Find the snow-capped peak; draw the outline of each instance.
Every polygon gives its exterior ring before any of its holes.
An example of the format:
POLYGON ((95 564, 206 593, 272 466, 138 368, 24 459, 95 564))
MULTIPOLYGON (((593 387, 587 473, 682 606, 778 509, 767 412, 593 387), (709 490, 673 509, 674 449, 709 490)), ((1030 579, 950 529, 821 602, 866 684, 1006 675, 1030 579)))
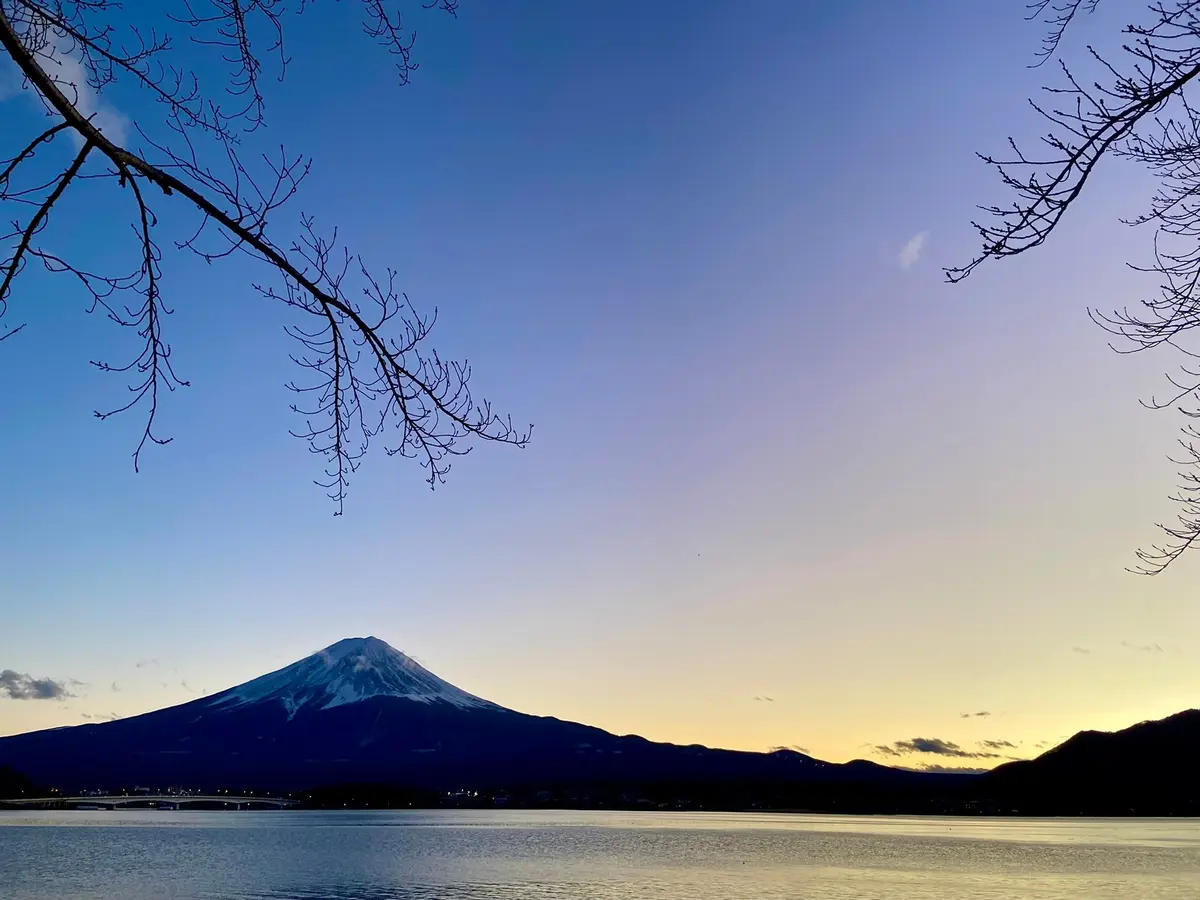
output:
POLYGON ((211 704, 223 709, 278 700, 292 718, 300 709, 327 709, 380 696, 395 697, 428 704, 440 703, 466 709, 502 709, 496 705, 466 692, 437 677, 403 653, 376 637, 343 639, 294 664, 211 697, 211 704))

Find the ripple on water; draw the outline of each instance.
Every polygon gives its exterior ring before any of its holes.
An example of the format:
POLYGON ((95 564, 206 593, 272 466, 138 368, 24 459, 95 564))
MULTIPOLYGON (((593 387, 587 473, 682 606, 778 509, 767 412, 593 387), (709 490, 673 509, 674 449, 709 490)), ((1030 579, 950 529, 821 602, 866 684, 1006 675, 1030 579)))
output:
POLYGON ((158 900, 656 900, 977 900, 1193 900, 1200 884, 1200 821, 976 820, 602 813, 501 812, 257 813, 0 813, 0 868, 3 900, 158 900))

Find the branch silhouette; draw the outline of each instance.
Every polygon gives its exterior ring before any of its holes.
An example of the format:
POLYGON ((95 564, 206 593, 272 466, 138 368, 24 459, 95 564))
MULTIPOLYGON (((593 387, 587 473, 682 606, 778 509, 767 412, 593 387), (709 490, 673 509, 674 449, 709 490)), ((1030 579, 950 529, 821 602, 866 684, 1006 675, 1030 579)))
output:
MULTIPOLYGON (((990 218, 973 224, 983 243, 979 254, 963 265, 944 270, 949 282, 961 282, 987 260, 1013 257, 1045 244, 1083 192, 1104 157, 1131 161, 1146 167, 1159 183, 1146 211, 1126 224, 1153 228, 1153 261, 1130 267, 1155 277, 1156 295, 1112 312, 1088 309, 1089 316, 1115 339, 1114 349, 1127 353, 1168 347, 1185 358, 1168 378, 1168 395, 1143 402, 1148 408, 1176 408, 1189 420, 1182 429, 1181 454, 1170 459, 1179 466, 1179 487, 1169 498, 1177 505, 1177 522, 1157 525, 1165 539, 1137 551, 1137 561, 1129 571, 1149 575, 1160 574, 1187 551, 1200 546, 1200 429, 1193 420, 1200 419, 1200 348, 1195 342, 1200 324, 1200 111, 1188 93, 1200 74, 1200 1, 1150 2, 1140 23, 1127 25, 1120 59, 1109 60, 1089 45, 1084 58, 1097 75, 1088 83, 1060 59, 1061 83, 1043 88, 1050 101, 1030 105, 1052 127, 1042 140, 1043 155, 1026 154, 1009 138, 1010 155, 1003 159, 981 154, 980 159, 996 169, 1013 198, 1010 205, 980 207, 990 218)), ((1034 65, 1042 65, 1059 52, 1065 33, 1077 16, 1095 11, 1100 0, 1040 0, 1029 5, 1030 18, 1040 18, 1049 30, 1034 65)))
MULTIPOLYGON (((103 419, 138 408, 145 412, 144 429, 132 455, 135 470, 147 445, 169 443, 154 430, 162 395, 189 384, 175 373, 163 323, 171 312, 162 298, 162 254, 152 202, 180 203, 199 215, 195 230, 171 242, 173 250, 193 252, 209 263, 240 253, 260 261, 275 279, 251 285, 259 296, 280 303, 309 323, 284 325, 300 349, 291 356, 306 378, 290 383, 303 426, 291 431, 327 462, 321 484, 342 514, 350 479, 374 438, 383 436, 386 453, 419 460, 432 487, 443 480, 454 457, 466 454, 477 441, 524 446, 531 435, 470 392, 471 368, 466 362, 448 361, 426 346, 437 314, 422 315, 397 287, 393 269, 377 277, 360 258, 338 242, 336 228, 323 235, 312 216, 301 215, 297 235, 281 244, 269 221, 299 190, 312 162, 280 148, 277 156, 262 156, 258 174, 242 161, 243 137, 265 125, 266 105, 260 86, 266 53, 282 78, 286 69, 283 16, 307 9, 281 0, 181 0, 168 22, 187 29, 190 46, 215 50, 228 70, 223 99, 206 95, 193 72, 176 63, 172 34, 117 21, 121 5, 111 0, 0 0, 0 47, 20 71, 24 87, 40 100, 51 124, 0 163, 0 202, 18 212, 0 241, 7 248, 0 264, 0 320, 8 310, 15 285, 30 261, 40 262, 48 272, 69 275, 91 296, 91 309, 140 335, 142 350, 123 363, 91 361, 100 370, 129 376, 129 401, 95 415, 103 419), (99 273, 78 267, 43 241, 56 206, 68 189, 81 180, 106 180, 129 193, 138 263, 131 272, 99 273), (149 94, 164 112, 162 135, 135 119, 136 150, 102 121, 96 99, 122 79, 149 94), (55 154, 64 133, 78 145, 68 166, 48 176, 38 157, 55 154)), ((363 33, 395 58, 399 84, 407 84, 417 67, 412 55, 415 33, 407 30, 396 3, 361 0, 363 33)), ((458 0, 436 0, 421 7, 456 14, 458 0)), ((0 342, 23 330, 20 325, 0 330, 0 342)))

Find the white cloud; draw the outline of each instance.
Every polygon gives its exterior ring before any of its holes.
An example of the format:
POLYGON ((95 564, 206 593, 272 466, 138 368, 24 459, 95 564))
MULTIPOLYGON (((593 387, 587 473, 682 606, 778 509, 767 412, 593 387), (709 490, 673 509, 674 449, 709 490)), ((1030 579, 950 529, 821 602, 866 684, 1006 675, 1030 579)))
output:
POLYGON ((56 49, 48 60, 43 57, 42 62, 47 72, 69 100, 73 100, 77 110, 94 124, 106 137, 119 144, 123 144, 128 134, 129 120, 102 97, 87 83, 85 67, 79 57, 56 49))
POLYGON ((18 95, 22 92, 22 77, 20 69, 8 56, 0 57, 0 102, 7 100, 18 95))
POLYGON ((908 270, 918 261, 928 237, 928 232, 922 231, 911 238, 902 248, 897 256, 897 261, 901 269, 908 270))
MULTIPOLYGON (((49 76, 83 116, 88 117, 100 131, 116 143, 123 144, 129 134, 130 120, 98 94, 87 82, 85 69, 80 58, 59 48, 54 48, 38 54, 38 61, 49 76)), ((17 67, 6 58, 0 61, 0 102, 4 101, 26 92, 27 88, 17 67)), ((77 146, 82 146, 82 138, 72 130, 71 134, 77 146)), ((26 96, 37 97, 31 89, 26 96)))

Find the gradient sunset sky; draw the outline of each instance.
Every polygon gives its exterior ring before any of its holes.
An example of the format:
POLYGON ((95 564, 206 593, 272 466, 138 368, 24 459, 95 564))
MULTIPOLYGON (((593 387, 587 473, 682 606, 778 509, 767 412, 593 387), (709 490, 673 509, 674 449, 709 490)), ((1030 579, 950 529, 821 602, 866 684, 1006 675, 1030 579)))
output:
MULTIPOLYGON (((135 714, 241 683, 347 636, 376 634, 451 682, 504 705, 665 740, 752 749, 797 745, 824 759, 974 766, 1030 755, 1082 728, 1115 728, 1196 705, 1200 690, 1200 568, 1189 558, 1154 580, 1123 571, 1169 510, 1176 414, 1141 409, 1172 359, 1115 355, 1084 310, 1126 304, 1154 287, 1123 264, 1145 258, 1152 235, 1117 223, 1142 209, 1152 187, 1139 171, 1109 163, 1046 247, 946 286, 940 270, 972 255, 974 204, 1009 200, 975 154, 1045 130, 1025 101, 1054 72, 1028 69, 1042 32, 1013 4, 940 2, 462 2, 458 18, 419 14, 418 71, 403 90, 342 5, 318 6, 291 31, 289 80, 272 90, 267 141, 313 153, 314 174, 281 228, 305 210, 332 224, 375 266, 393 265, 416 306, 441 310, 435 346, 473 362, 477 389, 536 430, 528 450, 480 446, 431 494, 414 464, 371 454, 339 519, 318 487, 319 461, 288 435, 291 367, 280 314, 248 289, 267 273, 242 260, 211 267, 168 255, 169 335, 186 388, 166 400, 162 429, 176 439, 130 466, 139 420, 95 421, 92 410, 119 403, 124 383, 87 365, 128 347, 67 282, 32 273, 17 287, 10 315, 28 330, 0 347, 3 495, 0 525, 0 669, 68 683, 72 698, 0 701, 0 734, 135 714), (958 745, 959 755, 880 750, 919 737, 958 745)), ((123 199, 84 198, 56 234, 92 253, 125 241, 123 199)), ((1069 55, 1123 23, 1105 5, 1070 38, 1069 55)), ((33 118, 33 102, 9 90, 0 123, 33 118)))

